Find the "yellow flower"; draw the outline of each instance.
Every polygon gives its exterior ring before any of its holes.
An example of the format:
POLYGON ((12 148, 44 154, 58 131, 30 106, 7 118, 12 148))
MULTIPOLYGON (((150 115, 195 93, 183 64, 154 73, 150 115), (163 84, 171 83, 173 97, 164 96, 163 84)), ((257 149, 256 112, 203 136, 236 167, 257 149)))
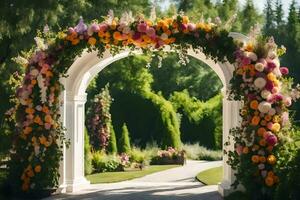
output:
POLYGON ((279 132, 281 127, 279 123, 274 123, 272 126, 271 130, 274 132, 279 132))
POLYGON ((276 79, 276 77, 274 73, 271 72, 267 74, 267 78, 271 81, 275 81, 276 79))
POLYGON ((182 23, 185 24, 189 23, 189 18, 187 16, 183 16, 182 19, 182 23))
POLYGON ((275 156, 273 155, 269 155, 267 159, 267 162, 272 165, 274 165, 275 164, 277 160, 275 156))
POLYGON ((88 40, 88 44, 92 45, 93 47, 95 45, 97 40, 93 37, 90 37, 88 40))

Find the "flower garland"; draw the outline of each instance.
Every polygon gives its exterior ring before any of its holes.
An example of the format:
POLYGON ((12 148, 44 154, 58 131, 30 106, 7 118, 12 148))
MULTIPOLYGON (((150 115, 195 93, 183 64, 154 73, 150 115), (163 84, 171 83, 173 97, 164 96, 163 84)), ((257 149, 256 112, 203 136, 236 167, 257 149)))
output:
MULTIPOLYGON (((80 18, 79 25, 57 33, 50 32, 47 28, 45 33, 39 33, 35 39, 36 45, 26 58, 18 57, 17 61, 26 68, 25 76, 17 92, 18 101, 13 115, 16 120, 16 133, 11 156, 10 173, 16 188, 28 193, 47 188, 57 188, 59 176, 58 169, 60 160, 62 156, 61 142, 65 141, 63 128, 60 122, 59 107, 60 103, 59 96, 64 87, 59 81, 60 77, 64 76, 76 57, 85 49, 98 51, 100 57, 107 48, 113 55, 125 49, 133 51, 140 48, 146 53, 161 51, 167 45, 173 50, 187 56, 187 48, 192 48, 196 51, 200 51, 216 61, 228 61, 233 63, 237 60, 238 65, 232 81, 232 93, 245 99, 245 107, 242 111, 243 115, 242 133, 247 133, 256 146, 250 145, 245 141, 238 142, 240 150, 242 146, 244 152, 252 152, 253 147, 258 148, 254 151, 256 156, 250 158, 256 164, 261 163, 265 168, 271 168, 276 161, 276 157, 272 154, 272 150, 278 142, 278 132, 283 124, 284 104, 290 104, 290 97, 280 94, 280 75, 288 73, 286 68, 279 68, 275 53, 266 56, 256 53, 251 45, 241 48, 229 36, 225 25, 201 21, 197 23, 190 22, 187 16, 181 14, 171 18, 160 19, 152 21, 140 16, 134 19, 130 14, 126 13, 118 20, 111 11, 103 22, 94 21, 87 26, 80 18), (260 60, 267 57, 271 59, 260 60), (258 152, 264 149, 264 153, 258 152)), ((268 186, 272 186, 278 182, 276 175, 269 170, 266 175, 260 174, 268 186)), ((259 165, 262 170, 263 166, 259 165)))
POLYGON ((234 77, 231 81, 232 90, 230 95, 235 99, 243 100, 244 104, 240 111, 240 115, 242 119, 241 127, 235 128, 231 130, 234 137, 235 145, 235 152, 229 152, 229 163, 233 168, 237 170, 236 174, 237 178, 236 185, 240 182, 247 188, 252 187, 248 185, 253 183, 259 186, 262 193, 266 193, 274 188, 278 184, 280 180, 275 171, 280 148, 286 142, 281 138, 288 137, 288 132, 290 127, 288 107, 292 105, 292 100, 299 98, 299 90, 292 89, 287 85, 284 77, 289 73, 288 68, 280 66, 278 57, 285 52, 285 48, 278 48, 273 39, 272 37, 265 43, 259 40, 246 44, 235 53, 236 59, 236 68, 234 72, 234 77))

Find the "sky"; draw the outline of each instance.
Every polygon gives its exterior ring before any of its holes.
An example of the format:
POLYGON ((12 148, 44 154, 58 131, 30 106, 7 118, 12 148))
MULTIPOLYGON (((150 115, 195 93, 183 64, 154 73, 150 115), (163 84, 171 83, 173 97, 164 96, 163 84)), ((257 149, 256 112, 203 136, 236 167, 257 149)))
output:
MULTIPOLYGON (((266 0, 252 0, 254 1, 254 4, 262 13, 265 6, 266 0)), ((289 8, 290 3, 291 5, 292 0, 282 0, 284 10, 287 15, 289 8)), ((165 0, 162 4, 162 8, 167 8, 169 6, 170 2, 170 0, 165 0)), ((246 1, 247 0, 239 0, 241 5, 243 5, 246 1)), ((300 0, 296 0, 297 6, 300 6, 300 0)))

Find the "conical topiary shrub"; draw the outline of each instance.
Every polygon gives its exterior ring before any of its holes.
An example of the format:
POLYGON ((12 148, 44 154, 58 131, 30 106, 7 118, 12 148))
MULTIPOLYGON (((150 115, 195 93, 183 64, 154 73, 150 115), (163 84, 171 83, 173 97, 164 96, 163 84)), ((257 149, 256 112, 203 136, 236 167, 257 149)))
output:
POLYGON ((122 153, 130 153, 131 149, 131 147, 129 133, 126 123, 124 123, 122 127, 122 133, 121 137, 119 141, 119 152, 122 153))
POLYGON ((109 123, 110 133, 110 137, 109 141, 108 148, 107 147, 108 152, 114 154, 118 152, 117 145, 116 137, 114 129, 112 123, 109 123))

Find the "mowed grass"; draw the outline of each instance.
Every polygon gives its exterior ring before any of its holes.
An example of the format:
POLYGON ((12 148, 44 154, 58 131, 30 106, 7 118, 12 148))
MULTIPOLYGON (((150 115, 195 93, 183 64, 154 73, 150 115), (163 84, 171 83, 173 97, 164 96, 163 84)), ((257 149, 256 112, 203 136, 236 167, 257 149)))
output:
POLYGON ((152 165, 142 170, 138 170, 127 169, 123 172, 108 172, 100 173, 89 175, 86 177, 92 184, 101 183, 110 183, 119 182, 136 178, 142 177, 146 175, 165 170, 181 166, 179 165, 152 165))
POLYGON ((223 172, 223 168, 221 165, 220 167, 212 168, 201 172, 197 174, 196 179, 201 182, 205 184, 206 185, 216 185, 220 182, 221 182, 223 172))

